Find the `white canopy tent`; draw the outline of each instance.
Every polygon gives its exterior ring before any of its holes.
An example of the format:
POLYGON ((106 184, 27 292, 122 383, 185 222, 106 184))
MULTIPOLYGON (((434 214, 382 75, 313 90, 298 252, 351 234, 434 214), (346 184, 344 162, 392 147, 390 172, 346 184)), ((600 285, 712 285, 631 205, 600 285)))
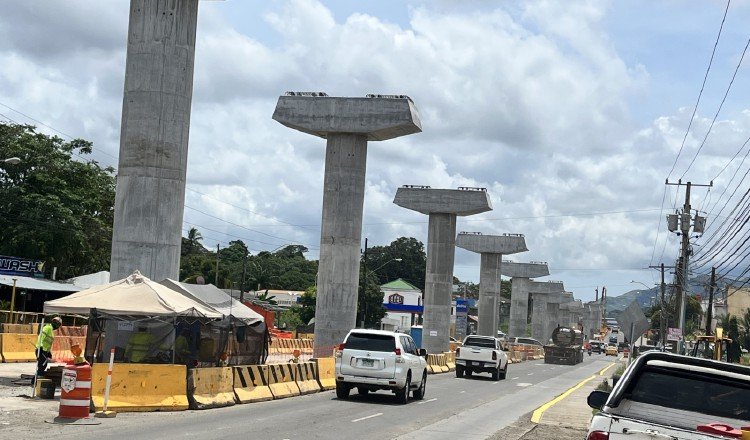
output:
POLYGON ((159 282, 170 289, 181 293, 191 299, 202 303, 216 310, 226 317, 232 317, 246 325, 252 325, 263 321, 263 316, 254 311, 222 290, 211 284, 204 285, 188 284, 169 279, 159 282))
POLYGON ((152 281, 137 271, 127 278, 104 285, 89 288, 56 300, 44 302, 44 313, 89 314, 92 309, 112 315, 175 316, 187 316, 219 319, 223 317, 222 313, 200 302, 190 298, 163 285, 152 281))

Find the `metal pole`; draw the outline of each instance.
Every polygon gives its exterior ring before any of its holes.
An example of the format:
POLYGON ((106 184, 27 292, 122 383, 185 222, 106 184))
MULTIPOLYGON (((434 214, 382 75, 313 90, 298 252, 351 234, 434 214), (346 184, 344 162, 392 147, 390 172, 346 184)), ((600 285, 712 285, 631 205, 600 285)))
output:
POLYGON ((11 324, 15 324, 15 320, 14 311, 15 304, 16 290, 17 278, 13 278, 12 294, 10 308, 10 317, 9 321, 11 324))
POLYGON ((709 299, 707 311, 706 326, 706 335, 708 336, 712 335, 713 304, 714 293, 715 281, 715 267, 712 267, 711 275, 711 279, 709 287, 709 299))
POLYGON ((107 376, 105 386, 105 392, 103 406, 103 412, 107 411, 108 402, 110 391, 112 376, 113 366, 115 354, 115 348, 111 348, 110 353, 110 357, 107 376))
POLYGON ((666 343, 666 314, 665 293, 666 287, 664 279, 665 273, 665 267, 663 263, 661 263, 661 303, 660 326, 661 351, 665 351, 666 343))
POLYGON ((214 283, 216 287, 220 288, 219 284, 218 286, 219 268, 219 254, 220 248, 218 242, 217 245, 216 264, 215 282, 216 283, 214 283))
MULTIPOLYGON (((38 364, 35 370, 34 380, 32 384, 32 398, 36 396, 36 385, 38 378, 38 364)), ((41 349, 41 345, 39 339, 39 333, 37 336, 37 343, 38 347, 36 349, 36 358, 37 362, 40 355, 41 349)), ((39 329, 40 333, 43 331, 45 320, 44 316, 42 316, 42 320, 39 329)))
MULTIPOLYGON (((679 327, 682 331, 683 345, 686 337, 686 308, 688 284, 689 250, 690 228, 689 219, 687 225, 681 224, 682 236, 682 271, 679 319, 679 327)), ((691 208, 690 203, 691 182, 687 182, 685 201, 683 208, 683 220, 686 213, 689 216, 691 208)))
POLYGON ((365 244, 363 256, 363 283, 362 291, 363 293, 362 298, 364 302, 363 314, 361 322, 361 328, 365 328, 365 324, 367 309, 366 293, 367 273, 367 258, 368 240, 369 239, 365 238, 365 244))

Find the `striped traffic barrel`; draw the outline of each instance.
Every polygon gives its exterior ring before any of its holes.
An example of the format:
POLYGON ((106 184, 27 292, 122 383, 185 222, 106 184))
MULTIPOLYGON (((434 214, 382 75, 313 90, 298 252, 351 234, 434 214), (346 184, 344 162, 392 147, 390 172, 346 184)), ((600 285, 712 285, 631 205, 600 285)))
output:
POLYGON ((58 418, 66 419, 76 419, 89 418, 89 411, 91 395, 91 366, 87 363, 77 365, 67 365, 63 370, 61 382, 61 393, 58 418))

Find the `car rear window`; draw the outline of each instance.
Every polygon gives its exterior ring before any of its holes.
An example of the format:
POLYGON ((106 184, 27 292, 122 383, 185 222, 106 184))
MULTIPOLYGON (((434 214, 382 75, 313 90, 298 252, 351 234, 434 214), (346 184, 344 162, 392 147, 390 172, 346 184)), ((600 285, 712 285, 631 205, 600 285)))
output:
POLYGON ((470 337, 462 344, 465 346, 471 346, 487 348, 495 348, 495 341, 491 339, 479 338, 474 337, 470 337))
POLYGON ((374 351, 387 352, 394 351, 396 347, 394 337, 389 335, 358 333, 351 333, 345 343, 345 348, 348 349, 374 351))
POLYGON ((712 416, 750 421, 750 382, 742 381, 724 377, 660 368, 656 368, 643 371, 625 393, 624 398, 634 401, 680 410, 696 412, 712 416))

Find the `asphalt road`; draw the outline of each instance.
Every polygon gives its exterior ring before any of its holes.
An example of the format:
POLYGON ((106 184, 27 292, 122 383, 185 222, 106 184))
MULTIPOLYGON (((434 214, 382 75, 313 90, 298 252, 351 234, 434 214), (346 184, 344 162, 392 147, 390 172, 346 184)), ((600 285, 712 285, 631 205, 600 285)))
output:
POLYGON ((338 400, 332 391, 293 398, 208 410, 165 413, 123 413, 112 419, 102 420, 102 425, 85 427, 46 425, 38 433, 62 439, 131 439, 148 438, 171 439, 249 439, 332 439, 339 438, 372 439, 483 439, 555 397, 584 379, 598 372, 613 361, 601 355, 585 356, 584 363, 574 366, 546 365, 541 360, 510 365, 506 380, 493 382, 488 375, 476 375, 472 378, 457 379, 453 373, 429 376, 426 396, 423 401, 411 401, 405 405, 397 405, 391 393, 381 392, 362 397, 355 393, 347 400, 338 400))

